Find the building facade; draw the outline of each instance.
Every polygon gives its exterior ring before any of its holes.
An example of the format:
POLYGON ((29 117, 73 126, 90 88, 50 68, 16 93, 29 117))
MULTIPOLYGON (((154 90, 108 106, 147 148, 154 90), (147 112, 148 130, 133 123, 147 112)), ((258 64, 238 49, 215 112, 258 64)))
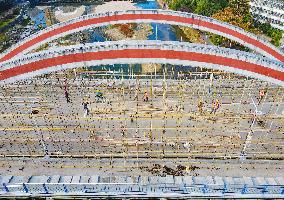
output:
POLYGON ((282 0, 251 0, 250 3, 250 11, 255 19, 260 22, 264 23, 268 23, 273 27, 277 28, 284 31, 284 1, 282 0))

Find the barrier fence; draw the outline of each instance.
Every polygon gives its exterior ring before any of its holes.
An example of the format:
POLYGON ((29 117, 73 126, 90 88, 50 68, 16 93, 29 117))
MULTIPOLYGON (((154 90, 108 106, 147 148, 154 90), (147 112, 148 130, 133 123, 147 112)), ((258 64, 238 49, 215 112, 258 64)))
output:
POLYGON ((268 178, 260 177, 221 177, 177 176, 173 176, 169 175, 164 177, 156 176, 139 176, 135 177, 125 176, 82 176, 32 176, 28 177, 16 176, 0 176, 1 188, 0 196, 24 196, 31 195, 35 196, 56 195, 70 196, 74 195, 87 196, 123 196, 164 197, 211 196, 224 197, 228 196, 239 197, 247 197, 284 198, 284 181, 283 177, 268 178))

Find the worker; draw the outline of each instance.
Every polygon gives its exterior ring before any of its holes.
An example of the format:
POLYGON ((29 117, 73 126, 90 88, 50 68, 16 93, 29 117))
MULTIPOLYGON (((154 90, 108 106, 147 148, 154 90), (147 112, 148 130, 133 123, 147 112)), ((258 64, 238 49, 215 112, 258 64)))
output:
POLYGON ((88 104, 90 103, 86 102, 82 102, 84 103, 81 105, 83 105, 84 113, 84 117, 88 116, 89 115, 89 111, 88 104))
POLYGON ((216 99, 216 100, 212 102, 212 109, 210 113, 211 115, 212 113, 215 114, 216 112, 220 107, 220 103, 218 99, 216 99))
POLYGON ((69 94, 67 90, 66 85, 64 89, 65 96, 67 103, 68 103, 72 102, 70 100, 69 94))
POLYGON ((143 97, 143 101, 148 102, 149 99, 147 91, 146 90, 143 97))
POLYGON ((265 90, 261 89, 259 92, 259 99, 258 104, 259 106, 262 101, 265 95, 265 90))
POLYGON ((197 104, 199 114, 202 114, 203 112, 203 106, 204 104, 202 100, 199 100, 198 105, 197 104))

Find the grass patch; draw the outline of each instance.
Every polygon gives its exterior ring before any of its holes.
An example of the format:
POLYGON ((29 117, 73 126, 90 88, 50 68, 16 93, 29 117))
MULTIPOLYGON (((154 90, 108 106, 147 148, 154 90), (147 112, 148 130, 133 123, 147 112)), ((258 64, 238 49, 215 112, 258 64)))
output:
POLYGON ((0 21, 0 28, 2 28, 6 26, 12 22, 12 20, 13 22, 15 18, 11 18, 13 19, 7 19, 3 21, 0 21))

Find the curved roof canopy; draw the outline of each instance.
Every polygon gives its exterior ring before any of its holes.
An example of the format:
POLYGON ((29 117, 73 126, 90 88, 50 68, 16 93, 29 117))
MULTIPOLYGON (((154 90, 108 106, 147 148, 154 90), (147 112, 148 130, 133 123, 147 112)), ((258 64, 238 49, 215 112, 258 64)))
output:
POLYGON ((23 40, 4 52, 0 57, 0 63, 14 57, 17 55, 24 54, 36 48, 45 43, 66 35, 90 28, 108 25, 110 24, 129 23, 147 23, 152 22, 170 24, 191 27, 205 31, 208 31, 228 38, 238 42, 247 47, 248 47, 257 52, 268 57, 284 62, 284 54, 278 49, 267 41, 257 36, 247 32, 240 28, 211 18, 190 13, 180 12, 165 10, 131 10, 127 11, 121 11, 106 13, 94 14, 82 16, 62 23, 56 24, 32 35, 23 40))
POLYGON ((255 78, 284 86, 284 64, 280 62, 276 61, 253 54, 235 50, 213 46, 178 42, 150 41, 113 41, 109 42, 86 44, 58 48, 27 55, 17 60, 12 60, 1 63, 0 70, 0 84, 5 84, 56 71, 87 66, 91 66, 109 64, 153 63, 165 63, 188 66, 203 66, 208 68, 226 71, 255 78))

